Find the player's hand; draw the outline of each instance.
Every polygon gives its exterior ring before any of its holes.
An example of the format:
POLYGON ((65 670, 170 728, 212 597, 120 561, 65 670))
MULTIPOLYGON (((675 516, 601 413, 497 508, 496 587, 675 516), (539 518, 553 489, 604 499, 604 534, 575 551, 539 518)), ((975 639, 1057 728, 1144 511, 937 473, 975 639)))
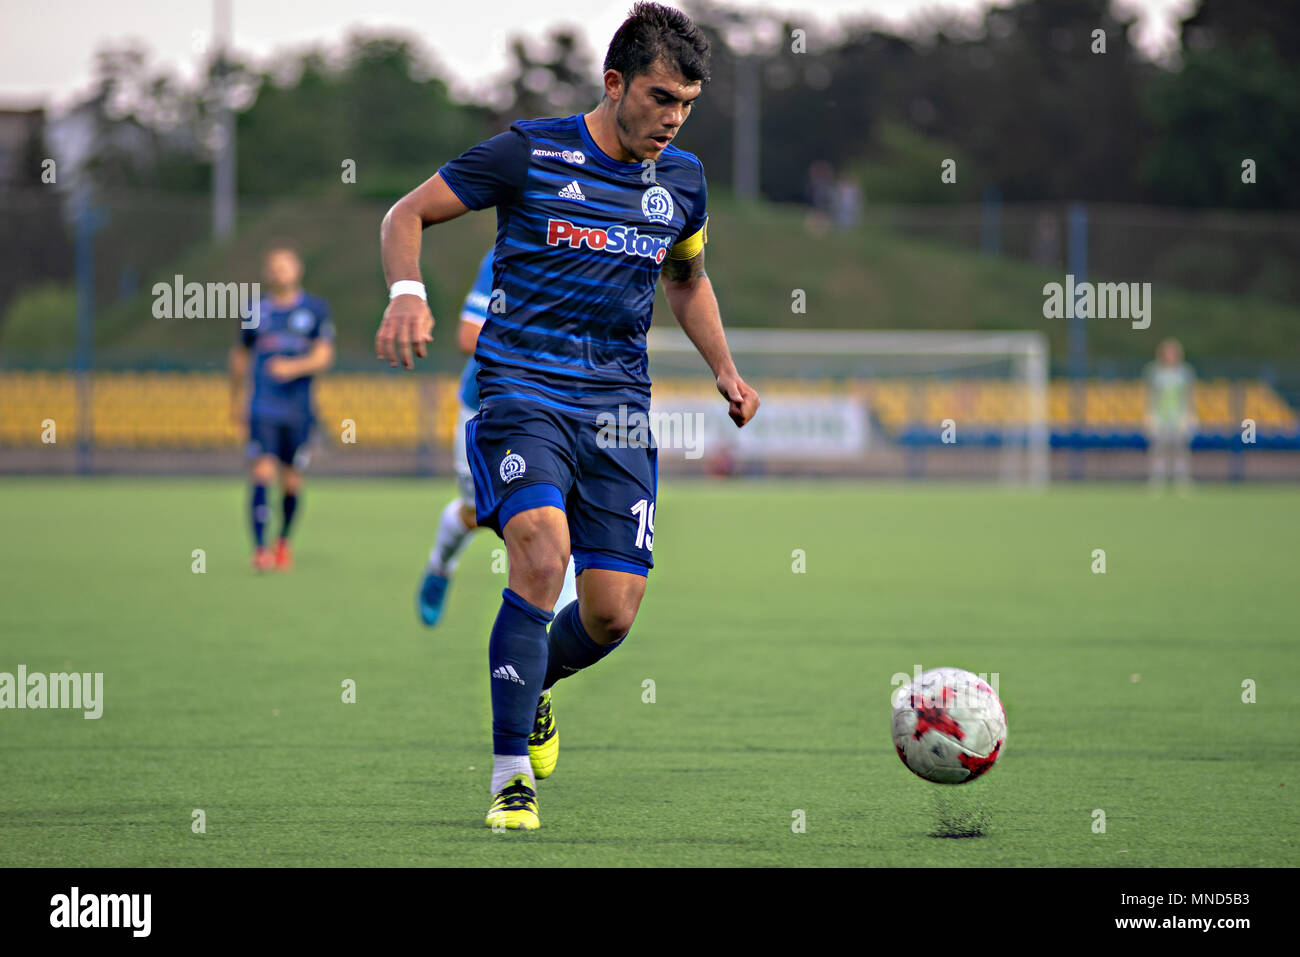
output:
POLYGON ((729 402, 728 414, 737 427, 743 427, 755 414, 760 404, 759 398, 755 390, 746 384, 737 373, 725 373, 717 378, 717 386, 719 391, 729 402))
POLYGON ((246 428, 247 424, 245 416, 245 406, 242 401, 236 401, 231 403, 230 414, 230 421, 235 428, 237 433, 242 437, 246 428))
POLYGON ((414 369, 413 357, 424 358, 427 354, 426 343, 431 342, 434 320, 425 301, 416 295, 404 294, 391 300, 385 312, 376 337, 376 355, 382 360, 387 360, 392 367, 397 367, 399 358, 404 369, 414 369))
POLYGON ((270 376, 278 382, 286 382, 298 377, 293 360, 286 357, 279 356, 270 358, 266 365, 266 370, 270 376))

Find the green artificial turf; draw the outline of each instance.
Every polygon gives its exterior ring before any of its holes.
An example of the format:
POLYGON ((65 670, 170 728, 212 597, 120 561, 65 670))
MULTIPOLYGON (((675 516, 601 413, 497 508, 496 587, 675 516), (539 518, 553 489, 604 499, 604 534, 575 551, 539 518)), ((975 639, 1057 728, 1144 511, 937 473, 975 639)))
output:
POLYGON ((558 684, 554 704, 562 745, 557 773, 540 785, 541 831, 497 834, 484 827, 491 757, 486 641, 506 576, 492 572, 495 535, 480 533, 464 556, 442 625, 430 632, 417 623, 413 596, 450 482, 310 480, 304 494, 293 573, 255 577, 249 570, 244 486, 236 480, 5 480, 0 483, 0 671, 104 673, 104 716, 93 721, 74 711, 0 710, 0 866, 787 865, 1243 866, 1295 864, 1299 835, 1295 585, 1300 495, 1294 488, 1200 487, 1189 497, 1152 498, 1139 486, 1056 487, 1043 495, 982 486, 666 482, 659 492, 654 569, 642 611, 626 644, 594 669, 558 684), (1010 726, 1004 755, 987 777, 957 789, 925 783, 901 766, 888 735, 891 677, 920 665, 996 673, 1010 726), (193 549, 205 549, 206 573, 192 573, 193 549), (1106 574, 1092 573, 1096 548, 1106 550, 1106 574), (355 681, 356 703, 342 703, 344 680, 355 681), (194 810, 205 812, 206 834, 192 831, 194 810), (1242 702, 1246 680, 1255 682, 1256 703, 1242 702))

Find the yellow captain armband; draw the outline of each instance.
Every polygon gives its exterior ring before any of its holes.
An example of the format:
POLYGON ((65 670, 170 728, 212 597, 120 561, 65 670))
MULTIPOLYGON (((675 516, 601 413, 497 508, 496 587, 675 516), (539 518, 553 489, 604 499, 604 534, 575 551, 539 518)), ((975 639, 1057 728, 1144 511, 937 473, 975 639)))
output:
POLYGON ((707 218, 699 230, 689 237, 680 241, 671 247, 668 253, 669 258, 679 260, 689 260, 698 255, 707 241, 707 218))

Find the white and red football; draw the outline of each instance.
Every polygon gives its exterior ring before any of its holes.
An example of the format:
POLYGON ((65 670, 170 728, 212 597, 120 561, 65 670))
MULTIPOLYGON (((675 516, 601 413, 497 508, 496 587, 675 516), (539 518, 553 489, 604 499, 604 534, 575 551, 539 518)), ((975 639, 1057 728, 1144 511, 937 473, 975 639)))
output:
POLYGON ((905 766, 920 777, 936 783, 959 784, 971 781, 986 773, 995 763, 1002 751, 1007 733, 1007 723, 1004 708, 996 692, 984 679, 970 672, 954 668, 938 668, 923 673, 893 694, 892 733, 896 749, 905 766))

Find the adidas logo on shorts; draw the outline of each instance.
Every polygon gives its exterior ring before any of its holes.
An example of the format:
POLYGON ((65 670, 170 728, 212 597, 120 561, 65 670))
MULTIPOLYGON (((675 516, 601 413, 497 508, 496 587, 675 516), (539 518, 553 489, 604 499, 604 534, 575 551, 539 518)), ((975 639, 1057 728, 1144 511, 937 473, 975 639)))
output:
POLYGON ((511 665, 506 664, 499 667, 492 672, 492 678, 510 680, 524 686, 525 682, 511 665))
POLYGON ((582 192, 578 182, 574 180, 559 190, 557 194, 560 198, 566 198, 585 202, 586 198, 582 192))

